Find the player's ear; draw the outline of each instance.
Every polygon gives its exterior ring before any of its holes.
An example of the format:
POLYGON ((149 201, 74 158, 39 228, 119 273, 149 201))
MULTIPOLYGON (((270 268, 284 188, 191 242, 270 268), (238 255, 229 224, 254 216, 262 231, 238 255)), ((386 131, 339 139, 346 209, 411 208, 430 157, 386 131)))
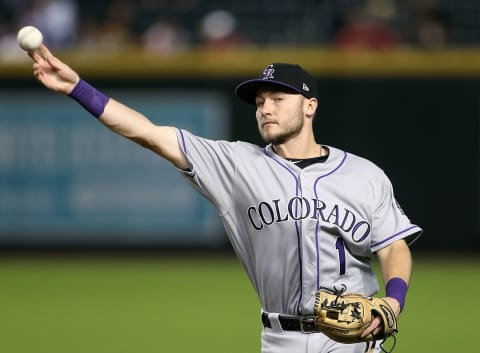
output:
POLYGON ((315 114, 318 104, 318 100, 315 98, 308 98, 310 99, 305 99, 304 105, 305 113, 307 117, 312 118, 316 115, 315 114))

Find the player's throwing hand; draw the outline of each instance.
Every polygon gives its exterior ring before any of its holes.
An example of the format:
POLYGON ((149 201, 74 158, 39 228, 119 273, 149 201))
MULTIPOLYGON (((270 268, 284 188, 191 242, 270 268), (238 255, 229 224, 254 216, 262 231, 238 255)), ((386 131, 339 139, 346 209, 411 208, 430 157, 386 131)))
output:
POLYGON ((66 94, 70 94, 73 89, 79 80, 79 75, 67 65, 54 56, 43 43, 39 48, 39 52, 35 50, 28 51, 29 56, 34 60, 33 69, 34 77, 48 88, 52 90, 66 94))

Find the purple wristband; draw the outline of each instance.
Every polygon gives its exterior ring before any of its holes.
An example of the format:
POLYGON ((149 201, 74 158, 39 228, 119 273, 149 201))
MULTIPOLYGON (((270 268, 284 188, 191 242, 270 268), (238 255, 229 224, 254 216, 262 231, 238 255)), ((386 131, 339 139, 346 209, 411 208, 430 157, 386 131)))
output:
POLYGON ((69 96, 77 101, 81 105, 89 112, 97 118, 99 118, 103 114, 105 107, 108 102, 110 98, 105 95, 93 87, 81 78, 72 91, 69 96))
POLYGON ((386 295, 387 297, 391 297, 397 300, 400 304, 400 311, 402 311, 405 303, 406 294, 408 289, 408 285, 407 284, 403 279, 396 277, 395 278, 391 278, 387 283, 386 288, 386 295))

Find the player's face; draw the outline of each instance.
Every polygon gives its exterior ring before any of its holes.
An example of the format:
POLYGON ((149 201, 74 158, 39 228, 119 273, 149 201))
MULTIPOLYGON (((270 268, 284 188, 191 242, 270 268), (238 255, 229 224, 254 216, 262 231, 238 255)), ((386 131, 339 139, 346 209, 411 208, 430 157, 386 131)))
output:
POLYGON ((261 136, 266 143, 271 143, 275 145, 282 144, 299 135, 304 125, 303 98, 300 94, 275 90, 264 89, 259 91, 256 98, 256 115, 259 131, 261 136))

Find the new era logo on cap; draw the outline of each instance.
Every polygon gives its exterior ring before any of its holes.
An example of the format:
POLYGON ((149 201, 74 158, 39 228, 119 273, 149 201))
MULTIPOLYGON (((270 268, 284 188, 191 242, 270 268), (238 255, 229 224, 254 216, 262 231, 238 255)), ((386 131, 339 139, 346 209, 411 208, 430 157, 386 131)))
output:
POLYGON ((257 91, 268 83, 287 88, 305 96, 305 97, 310 98, 317 97, 317 88, 315 79, 311 75, 298 65, 294 64, 280 63, 274 63, 267 66, 262 72, 258 78, 246 81, 238 85, 235 91, 236 95, 243 101, 249 104, 255 105, 255 100, 257 91))

